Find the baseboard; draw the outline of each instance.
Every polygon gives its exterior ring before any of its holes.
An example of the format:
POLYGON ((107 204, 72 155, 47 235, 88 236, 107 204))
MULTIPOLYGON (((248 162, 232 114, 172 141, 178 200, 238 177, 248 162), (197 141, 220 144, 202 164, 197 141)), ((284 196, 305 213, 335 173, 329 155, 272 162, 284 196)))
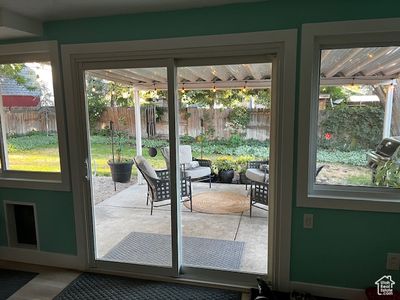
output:
POLYGON ((335 298, 339 299, 358 300, 363 300, 367 299, 366 295, 364 290, 360 289, 356 289, 343 287, 340 287, 325 285, 301 282, 297 282, 291 281, 291 289, 293 290, 307 292, 313 295, 323 297, 335 298))
POLYGON ((0 247, 0 259, 2 260, 25 263, 48 266, 71 269, 76 270, 84 270, 86 266, 85 267, 85 263, 80 260, 78 256, 48 252, 36 250, 15 248, 9 247, 0 247))

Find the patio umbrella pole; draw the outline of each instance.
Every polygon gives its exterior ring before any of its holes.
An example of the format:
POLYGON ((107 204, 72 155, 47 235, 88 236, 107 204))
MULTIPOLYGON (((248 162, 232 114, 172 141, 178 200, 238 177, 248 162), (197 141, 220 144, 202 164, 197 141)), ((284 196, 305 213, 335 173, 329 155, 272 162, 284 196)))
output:
MULTIPOLYGON (((110 121, 111 140, 112 154, 112 161, 114 165, 115 162, 114 145, 114 136, 113 123, 114 122, 110 121)), ((114 184, 114 191, 116 191, 116 182, 114 181, 113 180, 114 184)))

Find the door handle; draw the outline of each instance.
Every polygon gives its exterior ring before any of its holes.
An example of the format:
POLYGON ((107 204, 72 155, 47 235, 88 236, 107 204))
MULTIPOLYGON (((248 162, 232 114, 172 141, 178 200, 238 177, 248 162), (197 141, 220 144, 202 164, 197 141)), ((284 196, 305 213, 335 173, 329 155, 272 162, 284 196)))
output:
POLYGON ((84 176, 87 181, 90 181, 90 169, 88 159, 87 157, 84 161, 84 165, 85 171, 86 172, 85 176, 84 176))

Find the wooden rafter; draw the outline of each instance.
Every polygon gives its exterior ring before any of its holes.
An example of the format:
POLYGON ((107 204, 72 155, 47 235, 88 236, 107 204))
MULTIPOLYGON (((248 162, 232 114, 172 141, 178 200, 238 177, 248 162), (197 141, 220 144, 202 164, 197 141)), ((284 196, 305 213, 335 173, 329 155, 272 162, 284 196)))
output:
POLYGON ((373 56, 358 64, 354 67, 347 71, 344 75, 346 77, 352 76, 363 70, 367 66, 376 61, 381 57, 385 55, 388 51, 388 48, 383 48, 379 50, 373 55, 373 56))
POLYGON ((348 53, 339 59, 341 60, 335 64, 336 65, 324 74, 326 78, 328 78, 332 77, 337 73, 342 70, 343 66, 344 66, 353 58, 364 49, 362 48, 354 48, 348 53))

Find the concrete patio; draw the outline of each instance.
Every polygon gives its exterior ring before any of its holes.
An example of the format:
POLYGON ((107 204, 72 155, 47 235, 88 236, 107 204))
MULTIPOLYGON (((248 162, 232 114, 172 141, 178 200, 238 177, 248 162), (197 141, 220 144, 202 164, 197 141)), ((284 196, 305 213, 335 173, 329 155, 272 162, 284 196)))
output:
MULTIPOLYGON (((251 219, 249 215, 249 209, 241 213, 213 214, 192 212, 182 205, 182 231, 184 237, 192 237, 245 242, 239 271, 251 273, 266 273, 267 265, 268 221, 268 212, 254 207, 251 219)), ((132 232, 160 234, 170 235, 171 230, 170 221, 170 206, 158 207, 154 209, 153 215, 150 215, 150 206, 146 206, 147 185, 135 185, 128 188, 96 205, 95 214, 97 253, 97 258, 101 259, 116 245, 132 232)), ((244 185, 234 184, 221 184, 213 183, 210 191, 207 183, 192 183, 193 195, 213 191, 217 192, 224 191, 238 193, 247 196, 247 192, 244 185)))

